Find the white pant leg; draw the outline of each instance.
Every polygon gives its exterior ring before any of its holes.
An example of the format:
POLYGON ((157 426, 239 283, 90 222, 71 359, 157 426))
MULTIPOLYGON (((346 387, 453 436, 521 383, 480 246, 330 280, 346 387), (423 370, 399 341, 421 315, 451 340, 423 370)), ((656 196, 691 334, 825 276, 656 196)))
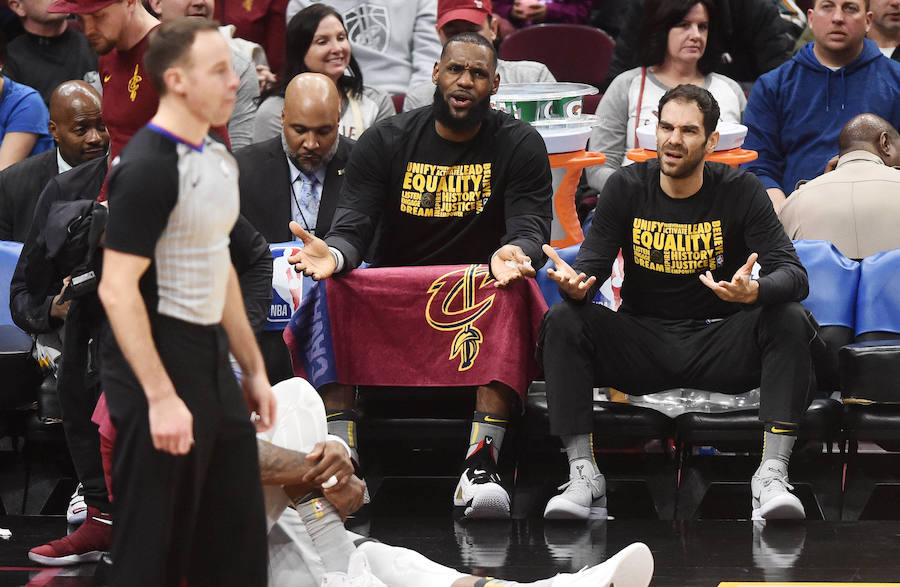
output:
POLYGON ((456 580, 469 576, 453 569, 442 565, 427 558, 423 555, 415 551, 401 547, 397 547, 373 541, 364 541, 358 547, 358 551, 363 553, 368 561, 371 571, 377 578, 390 587, 450 587, 456 580))
MULTIPOLYGON (((326 441, 327 427, 324 406, 319 395, 313 387, 304 379, 295 377, 278 383, 272 387, 277 401, 277 416, 275 424, 270 430, 257 435, 260 440, 267 441, 280 447, 305 453, 310 452, 315 444, 326 441)), ((263 486, 267 518, 267 530, 271 528, 290 504, 291 500, 280 486, 263 486)))

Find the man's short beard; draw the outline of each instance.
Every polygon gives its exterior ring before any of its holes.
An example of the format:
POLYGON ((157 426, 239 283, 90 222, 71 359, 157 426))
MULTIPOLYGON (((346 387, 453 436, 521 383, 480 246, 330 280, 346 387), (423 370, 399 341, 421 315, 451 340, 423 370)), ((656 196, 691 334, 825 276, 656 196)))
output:
POLYGON ((432 111, 436 120, 451 130, 459 132, 471 130, 476 128, 484 121, 491 109, 489 96, 474 104, 466 115, 460 118, 454 117, 450 111, 450 107, 440 90, 436 87, 433 98, 432 111))
POLYGON ((308 176, 315 174, 319 169, 328 165, 335 155, 339 145, 340 136, 336 137, 332 146, 326 154, 322 158, 319 164, 311 168, 303 163, 296 154, 292 151, 285 138, 283 131, 280 135, 283 149, 286 155, 290 160, 294 166, 308 176))
MULTIPOLYGON (((689 176, 694 173, 698 166, 703 166, 706 154, 705 150, 701 150, 700 154, 700 158, 691 165, 686 164, 681 166, 675 171, 668 172, 660 161, 660 170, 663 174, 675 179, 681 179, 689 176)), ((685 151, 681 151, 685 158, 688 157, 689 153, 685 151)))

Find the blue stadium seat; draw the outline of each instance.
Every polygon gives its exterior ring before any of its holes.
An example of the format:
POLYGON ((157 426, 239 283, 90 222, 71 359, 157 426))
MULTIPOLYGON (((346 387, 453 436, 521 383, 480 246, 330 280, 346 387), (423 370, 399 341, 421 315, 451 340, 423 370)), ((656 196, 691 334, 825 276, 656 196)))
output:
POLYGON ((870 335, 869 339, 878 339, 877 333, 900 335, 900 249, 877 254, 862 260, 856 316, 856 333, 858 337, 870 335))
POLYGON ((817 357, 816 366, 817 383, 820 390, 830 392, 839 389, 838 354, 840 348, 853 341, 860 267, 858 263, 847 258, 836 249, 832 243, 825 241, 798 240, 794 242, 794 247, 809 276, 809 295, 802 303, 813 314, 820 326, 820 336, 826 343, 826 357, 817 357))
POLYGON ((831 243, 827 241, 798 240, 794 242, 794 246, 801 261, 809 274, 810 292, 803 305, 812 312, 821 326, 840 326, 854 329, 855 320, 857 291, 860 273, 860 264, 847 258, 831 243))
POLYGON ((856 321, 856 343, 840 349, 840 370, 842 393, 845 398, 870 401, 900 403, 900 249, 877 254, 862 260, 857 300, 856 321))
POLYGON ((900 515, 896 506, 900 492, 900 477, 897 473, 900 448, 900 249, 874 255, 862 260, 856 312, 856 342, 842 348, 840 352, 840 378, 845 407, 842 426, 847 446, 845 496, 842 519, 897 519, 900 515), (874 442, 890 454, 863 455, 858 453, 859 442, 874 442))
POLYGON ((41 380, 31 353, 33 343, 32 338, 13 323, 10 312, 9 300, 10 282, 22 247, 21 243, 4 241, 0 241, 0 376, 4 381, 0 395, 0 409, 17 408, 27 401, 33 400, 35 391, 41 380))

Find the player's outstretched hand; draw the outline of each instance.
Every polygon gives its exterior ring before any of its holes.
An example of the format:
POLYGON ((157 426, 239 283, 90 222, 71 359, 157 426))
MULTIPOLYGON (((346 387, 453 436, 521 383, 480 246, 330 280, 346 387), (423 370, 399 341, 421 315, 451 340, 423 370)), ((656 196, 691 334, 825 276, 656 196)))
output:
POLYGON ((559 286, 568 297, 574 300, 579 301, 584 299, 588 291, 596 281, 596 276, 592 276, 588 277, 585 273, 577 273, 573 268, 560 258, 557 252, 550 245, 544 244, 542 249, 553 264, 555 268, 548 268, 547 272, 550 278, 559 285, 559 286))
POLYGON ((149 402, 149 421, 152 440, 155 449, 175 455, 183 455, 188 453, 194 444, 193 427, 193 417, 183 400, 173 391, 159 396, 149 402))
POLYGON ((242 389, 247 404, 252 414, 251 418, 258 433, 269 430, 275 424, 277 413, 277 402, 265 372, 255 375, 243 374, 241 381, 242 389))
POLYGON ((535 271, 531 264, 531 260, 518 245, 503 245, 494 255, 491 260, 491 272, 495 279, 495 287, 505 287, 510 283, 522 278, 535 276, 535 271))
POLYGON ((354 473, 354 468, 346 448, 340 443, 333 440, 317 443, 305 458, 314 464, 310 470, 303 476, 303 481, 320 486, 328 485, 328 488, 338 489, 348 482, 354 473), (329 482, 333 476, 335 482, 329 482))
POLYGON ((712 290, 719 298, 725 301, 748 304, 754 303, 757 299, 759 286, 757 281, 751 279, 752 269, 758 258, 757 253, 751 253, 746 263, 736 271, 731 281, 715 281, 710 270, 699 276, 702 283, 712 290))
POLYGON ((289 257, 289 261, 294 267, 295 271, 311 277, 315 280, 325 279, 333 275, 336 268, 336 263, 334 257, 326 244, 323 240, 312 235, 303 229, 298 223, 291 221, 289 227, 293 234, 299 238, 304 243, 304 247, 296 254, 289 257))

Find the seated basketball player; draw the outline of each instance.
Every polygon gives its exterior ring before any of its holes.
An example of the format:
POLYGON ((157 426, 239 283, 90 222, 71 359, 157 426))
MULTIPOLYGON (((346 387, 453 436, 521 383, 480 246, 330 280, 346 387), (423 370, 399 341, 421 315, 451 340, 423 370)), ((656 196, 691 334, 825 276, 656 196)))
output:
POLYGON ((361 587, 422 587, 508 587, 526 585, 537 587, 605 587, 613 584, 617 587, 646 587, 652 577, 653 559, 649 549, 642 543, 633 543, 605 562, 572 574, 564 574, 531 583, 525 583, 467 575, 432 561, 412 550, 386 545, 345 530, 341 519, 363 504, 364 485, 352 472, 348 448, 340 441, 327 443, 326 422, 324 406, 317 392, 304 379, 294 378, 273 386, 279 407, 275 427, 259 436, 260 463, 269 527, 269 585, 351 585, 361 587))

